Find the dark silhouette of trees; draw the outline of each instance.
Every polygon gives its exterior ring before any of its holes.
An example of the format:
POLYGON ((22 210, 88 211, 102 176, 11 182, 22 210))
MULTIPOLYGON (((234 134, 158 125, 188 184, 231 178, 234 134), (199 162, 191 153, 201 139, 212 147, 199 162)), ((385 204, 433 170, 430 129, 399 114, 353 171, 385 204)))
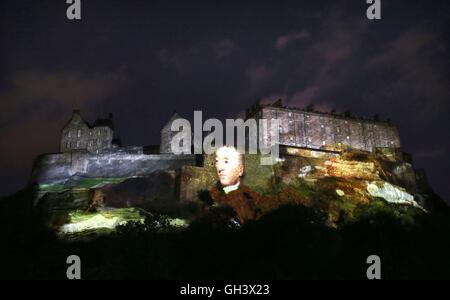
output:
POLYGON ((66 257, 76 252, 83 260, 83 279, 105 278, 112 279, 124 278, 175 279, 251 278, 256 279, 312 279, 355 278, 365 279, 367 266, 366 259, 371 254, 379 255, 382 262, 382 279, 393 279, 450 278, 450 213, 448 208, 437 199, 429 214, 419 210, 377 202, 359 211, 357 217, 351 221, 345 220, 334 228, 325 225, 326 212, 298 205, 284 206, 262 217, 256 221, 246 223, 238 229, 227 226, 212 226, 207 222, 196 223, 184 230, 171 226, 167 216, 155 214, 148 216, 144 223, 131 223, 122 227, 113 235, 100 237, 90 241, 74 241, 69 243, 56 239, 54 235, 38 226, 31 210, 31 190, 27 190, 0 201, 2 247, 0 253, 3 262, 0 274, 0 278, 65 278, 66 257))

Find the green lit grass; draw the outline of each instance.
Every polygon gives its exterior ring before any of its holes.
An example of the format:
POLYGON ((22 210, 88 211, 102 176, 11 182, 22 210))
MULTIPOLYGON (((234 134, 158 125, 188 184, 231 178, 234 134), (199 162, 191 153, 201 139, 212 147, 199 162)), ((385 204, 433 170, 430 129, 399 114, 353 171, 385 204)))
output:
POLYGON ((98 214, 102 215, 106 218, 112 218, 116 217, 122 220, 138 220, 143 219, 138 209, 132 208, 117 208, 113 209, 107 210, 102 210, 95 212, 87 212, 78 210, 70 213, 69 215, 71 223, 76 223, 84 221, 89 219, 98 214))
POLYGON ((83 188, 91 188, 97 186, 95 185, 104 184, 115 184, 119 183, 123 181, 128 178, 83 178, 85 179, 81 179, 77 184, 76 187, 83 188))
POLYGON ((39 185, 39 191, 56 192, 61 192, 67 190, 64 186, 63 184, 43 184, 39 185))

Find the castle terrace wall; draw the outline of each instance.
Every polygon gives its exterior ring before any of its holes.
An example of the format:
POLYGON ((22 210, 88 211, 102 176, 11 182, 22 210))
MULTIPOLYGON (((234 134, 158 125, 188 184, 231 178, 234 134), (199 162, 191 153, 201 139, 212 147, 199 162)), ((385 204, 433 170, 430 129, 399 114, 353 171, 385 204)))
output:
POLYGON ((50 154, 39 157, 35 164, 31 180, 32 183, 43 184, 50 184, 61 183, 75 174, 88 177, 127 177, 147 175, 157 170, 176 169, 188 165, 195 166, 196 162, 195 155, 153 154, 147 155, 143 154, 121 153, 93 154, 85 152, 71 152, 73 153, 55 154, 50 154))

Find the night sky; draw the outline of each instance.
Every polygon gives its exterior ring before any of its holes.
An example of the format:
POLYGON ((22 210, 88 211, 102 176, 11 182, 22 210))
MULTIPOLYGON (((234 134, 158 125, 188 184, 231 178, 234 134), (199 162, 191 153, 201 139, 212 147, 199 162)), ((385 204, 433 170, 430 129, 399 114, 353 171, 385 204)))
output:
POLYGON ((264 103, 282 98, 285 104, 302 108, 311 103, 320 111, 350 111, 353 115, 368 117, 379 114, 382 119, 389 119, 399 127, 403 149, 412 155, 415 167, 425 168, 432 188, 446 200, 450 200, 449 166, 450 140, 448 121, 450 105, 450 1, 382 1, 381 20, 367 20, 365 0, 341 1, 160 1, 119 1, 81 0, 81 20, 70 21, 66 17, 66 0, 36 1, 13 0, 0 2, 0 195, 11 194, 26 185, 34 157, 42 153, 58 152, 60 132, 75 108, 80 109, 84 119, 90 122, 111 112, 114 116, 116 132, 124 145, 142 145, 159 144, 161 128, 175 111, 188 118, 192 118, 194 110, 202 110, 205 118, 215 117, 220 119, 242 117, 246 108, 260 98, 264 103))

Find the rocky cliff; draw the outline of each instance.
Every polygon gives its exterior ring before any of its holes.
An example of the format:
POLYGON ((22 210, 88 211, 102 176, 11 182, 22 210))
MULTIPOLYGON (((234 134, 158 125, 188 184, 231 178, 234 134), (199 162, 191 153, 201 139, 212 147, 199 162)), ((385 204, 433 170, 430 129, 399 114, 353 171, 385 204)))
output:
MULTIPOLYGON (((125 157, 108 157, 89 158, 83 172, 76 173, 66 178, 62 177, 60 157, 50 157, 54 164, 38 163, 38 181, 35 204, 47 226, 63 233, 69 228, 71 234, 79 228, 111 228, 130 220, 142 220, 146 214, 163 213, 175 219, 183 219, 188 223, 198 216, 202 202, 202 195, 208 191, 216 180, 213 156, 204 155, 200 166, 195 166, 199 160, 192 156, 187 156, 169 159, 169 155, 154 156, 141 160, 126 161, 125 157), (124 218, 123 208, 129 210, 124 218), (78 227, 72 224, 82 222, 78 227)), ((353 151, 337 153, 286 147, 281 150, 280 157, 273 166, 260 166, 260 155, 246 155, 244 182, 252 189, 270 198, 274 209, 289 204, 303 205, 326 212, 328 216, 325 222, 330 226, 337 226, 342 222, 356 218, 364 208, 379 204, 390 205, 404 209, 410 207, 426 213, 428 208, 426 186, 417 175, 412 165, 402 154, 395 150, 383 149, 372 153, 353 151)))

